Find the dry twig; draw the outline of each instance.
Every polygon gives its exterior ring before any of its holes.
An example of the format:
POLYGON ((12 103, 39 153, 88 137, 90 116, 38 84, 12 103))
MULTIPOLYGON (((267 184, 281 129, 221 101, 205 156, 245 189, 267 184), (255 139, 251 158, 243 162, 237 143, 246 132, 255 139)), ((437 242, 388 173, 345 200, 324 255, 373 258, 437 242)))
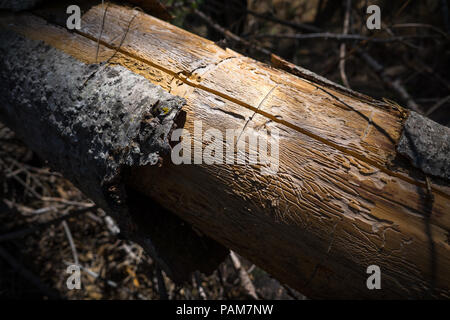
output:
POLYGON ((413 110, 419 113, 422 113, 422 109, 414 100, 402 84, 399 79, 394 80, 389 77, 386 73, 384 67, 370 55, 362 49, 358 48, 357 47, 357 51, 359 55, 367 64, 380 78, 386 85, 397 93, 406 103, 409 109, 413 110))
POLYGON ((228 30, 222 27, 213 21, 211 18, 201 11, 195 8, 194 13, 211 27, 217 31, 221 33, 227 38, 231 40, 241 44, 247 47, 255 49, 258 52, 262 53, 263 55, 270 56, 271 52, 248 41, 240 37, 228 30))
MULTIPOLYGON (((344 42, 340 44, 339 66, 341 78, 345 87, 351 89, 348 80, 345 70, 346 50, 346 43, 344 42)), ((347 35, 349 31, 350 18, 351 6, 351 0, 346 0, 346 8, 344 21, 343 32, 344 35, 347 35)))
POLYGON ((259 298, 258 297, 254 286, 248 275, 247 271, 243 268, 239 259, 236 254, 232 251, 230 251, 230 256, 234 266, 239 275, 240 281, 242 286, 245 290, 248 296, 254 300, 258 300, 259 298))

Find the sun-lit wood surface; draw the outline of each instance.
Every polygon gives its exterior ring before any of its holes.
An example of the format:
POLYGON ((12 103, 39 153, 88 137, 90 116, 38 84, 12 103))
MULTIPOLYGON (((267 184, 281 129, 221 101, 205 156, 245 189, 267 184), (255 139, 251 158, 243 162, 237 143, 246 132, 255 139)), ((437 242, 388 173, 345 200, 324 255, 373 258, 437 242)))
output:
MULTIPOLYGON (((202 121, 203 129, 216 128, 225 133, 225 129, 235 129, 279 131, 279 168, 277 174, 263 175, 260 165, 224 164, 173 165, 168 158, 161 167, 134 168, 126 183, 141 191, 192 224, 197 229, 246 257, 292 287, 312 298, 368 298, 450 297, 450 193, 448 187, 433 183, 434 202, 429 201, 423 175, 408 166, 395 164, 395 149, 407 111, 384 103, 372 103, 325 88, 327 93, 308 81, 253 60, 136 10, 115 5, 109 5, 100 42, 98 60, 122 65, 187 100, 185 129, 193 133, 194 121, 202 121), (366 285, 368 265, 379 265, 382 273, 382 290, 368 290, 366 285)), ((87 63, 95 63, 98 37, 105 9, 100 5, 91 8, 83 17, 81 31, 71 32, 46 22, 43 18, 29 14, 1 16, 0 25, 34 39, 41 40, 87 63)))

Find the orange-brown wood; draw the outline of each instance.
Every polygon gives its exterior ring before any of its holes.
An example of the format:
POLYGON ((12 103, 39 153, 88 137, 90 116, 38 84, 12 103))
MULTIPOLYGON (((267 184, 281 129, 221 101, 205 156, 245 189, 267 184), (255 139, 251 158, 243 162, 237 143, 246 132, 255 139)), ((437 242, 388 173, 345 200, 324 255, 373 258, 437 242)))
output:
MULTIPOLYGON (((202 121, 203 129, 216 128, 225 133, 225 129, 279 130, 279 171, 272 175, 262 175, 260 165, 221 164, 173 165, 168 158, 161 168, 149 167, 134 169, 126 182, 180 216, 204 233, 248 258, 284 282, 313 298, 371 298, 450 297, 450 216, 450 194, 448 187, 434 182, 433 187, 434 202, 429 201, 423 175, 405 164, 393 166, 396 155, 395 146, 400 136, 406 111, 384 104, 377 105, 310 82, 253 60, 138 11, 111 4, 107 12, 97 60, 122 65, 187 100, 185 129, 193 134, 195 121, 202 121), (379 265, 382 273, 382 290, 368 290, 366 285, 368 265, 379 265)), ((95 6, 84 15, 81 31, 70 33, 33 15, 3 16, 0 25, 32 38, 41 40, 87 63, 95 62, 98 35, 101 29, 104 6, 95 6)))

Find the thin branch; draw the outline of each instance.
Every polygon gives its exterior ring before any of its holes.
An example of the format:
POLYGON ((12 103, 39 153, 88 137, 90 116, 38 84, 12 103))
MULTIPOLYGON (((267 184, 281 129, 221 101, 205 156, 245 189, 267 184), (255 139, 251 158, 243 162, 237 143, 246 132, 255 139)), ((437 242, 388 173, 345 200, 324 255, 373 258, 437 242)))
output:
POLYGON ((197 289, 199 293, 199 295, 203 300, 207 300, 207 296, 204 289, 201 284, 200 274, 199 271, 195 271, 197 272, 194 272, 194 278, 197 289))
POLYGON ((447 96, 440 100, 434 105, 430 108, 429 108, 425 114, 427 116, 428 116, 437 110, 446 103, 450 101, 450 95, 447 96))
MULTIPOLYGON (((97 280, 99 280, 106 283, 110 287, 123 290, 130 294, 134 295, 135 293, 127 288, 125 287, 119 287, 119 285, 115 282, 114 281, 102 278, 99 274, 79 264, 78 263, 78 267, 87 274, 93 278, 97 280)), ((142 300, 148 300, 147 298, 142 295, 143 294, 137 293, 137 297, 142 300)), ((72 265, 74 264, 69 262, 65 261, 64 260, 64 264, 68 266, 72 265)))
POLYGON ((450 33, 450 27, 449 16, 449 12, 447 0, 441 0, 441 3, 442 9, 441 9, 443 21, 445 27, 448 33, 450 33))
MULTIPOLYGON (((132 18, 131 18, 127 25, 127 27, 123 36, 118 46, 115 50, 113 54, 103 63, 85 79, 82 86, 84 87, 89 80, 98 72, 103 70, 116 55, 119 51, 124 42, 125 39, 130 29, 132 23, 136 17, 139 13, 139 12, 132 16, 132 18)), ((142 9, 138 7, 135 7, 132 9, 142 12, 142 9)), ((100 45, 100 39, 101 33, 98 39, 98 45, 100 45)), ((104 18, 105 18, 107 9, 106 7, 104 15, 105 14, 104 18)), ((97 55, 98 53, 98 47, 97 49, 97 55)), ((102 27, 102 32, 103 30, 103 25, 102 27)), ((97 62, 97 58, 96 56, 96 60, 97 62)))
POLYGON ((395 24, 390 27, 393 28, 428 28, 433 30, 441 35, 446 38, 449 38, 449 35, 442 30, 433 25, 420 23, 405 23, 403 24, 395 24))
POLYGON ((239 259, 236 254, 232 251, 230 251, 230 256, 234 267, 238 272, 240 280, 242 286, 245 290, 248 296, 255 300, 256 300, 260 299, 258 297, 254 286, 248 275, 247 271, 243 268, 239 259))
POLYGON ((438 36, 426 35, 419 35, 401 36, 397 36, 385 38, 380 38, 355 34, 343 34, 337 33, 323 32, 321 33, 299 34, 258 34, 250 36, 248 38, 257 39, 269 38, 302 40, 313 39, 335 40, 340 41, 365 41, 379 43, 402 42, 406 40, 417 39, 434 39, 438 36))
POLYGON ((286 290, 286 292, 289 296, 295 300, 308 300, 307 297, 298 292, 297 292, 289 287, 288 285, 282 284, 281 283, 282 287, 286 290))
POLYGON ((53 197, 42 197, 41 200, 47 202, 53 202, 62 203, 68 205, 76 206, 81 207, 92 207, 93 203, 91 202, 85 202, 71 201, 63 198, 53 197))
POLYGON ((168 300, 168 296, 166 286, 164 280, 164 276, 163 276, 161 268, 160 268, 157 263, 156 269, 156 273, 158 286, 158 291, 160 295, 160 300, 168 300))
POLYGON ((395 18, 399 17, 401 13, 402 13, 411 2, 411 0, 405 0, 403 4, 395 14, 394 16, 395 18))
POLYGON ((18 273, 28 280, 37 288, 43 293, 47 296, 52 299, 58 300, 63 298, 57 294, 53 289, 51 289, 46 285, 35 275, 27 269, 3 248, 0 245, 0 257, 4 260, 11 266, 18 271, 18 273))
POLYGON ((445 79, 435 70, 429 66, 424 63, 421 58, 417 58, 411 63, 407 62, 408 66, 409 66, 417 71, 421 73, 425 72, 429 74, 432 77, 439 82, 444 86, 450 91, 450 82, 445 79))
POLYGON ((4 169, 10 174, 11 178, 15 180, 24 187, 26 191, 30 192, 34 197, 40 200, 42 200, 42 196, 37 193, 33 188, 29 186, 29 184, 24 181, 18 176, 14 174, 12 174, 11 170, 7 168, 4 169))
POLYGON ((67 223, 68 222, 64 220, 62 223, 63 226, 71 249, 75 265, 79 265, 78 253, 77 252, 75 244, 73 240, 72 234, 69 227, 67 223))
POLYGON ((284 20, 280 19, 269 13, 260 14, 251 10, 246 10, 247 13, 256 17, 274 22, 279 24, 288 26, 298 30, 301 30, 309 32, 320 32, 321 28, 312 25, 301 23, 297 23, 284 20))
POLYGON ((359 55, 367 64, 380 78, 386 85, 397 93, 406 103, 409 109, 413 110, 419 113, 423 113, 422 109, 414 100, 403 85, 401 83, 399 79, 394 80, 385 73, 385 69, 383 65, 382 65, 366 52, 364 50, 357 48, 357 51, 359 55))
POLYGON ((256 109, 246 122, 237 139, 236 145, 237 144, 238 144, 242 135, 250 122, 256 114, 267 99, 271 94, 278 86, 278 84, 275 85, 275 86, 271 88, 258 105, 256 109))
POLYGON ((270 56, 271 52, 248 41, 240 37, 228 30, 222 27, 213 21, 211 17, 207 16, 206 14, 201 11, 197 9, 194 9, 194 14, 198 16, 200 18, 211 27, 217 31, 223 34, 226 38, 230 39, 247 47, 252 48, 258 52, 262 53, 263 55, 270 56))
MULTIPOLYGON (((342 80, 345 87, 351 89, 345 70, 346 52, 346 44, 344 41, 340 46, 339 64, 340 74, 342 80)), ((350 19, 351 5, 351 0, 346 0, 346 8, 344 22, 343 31, 343 35, 347 35, 349 30, 350 19)))

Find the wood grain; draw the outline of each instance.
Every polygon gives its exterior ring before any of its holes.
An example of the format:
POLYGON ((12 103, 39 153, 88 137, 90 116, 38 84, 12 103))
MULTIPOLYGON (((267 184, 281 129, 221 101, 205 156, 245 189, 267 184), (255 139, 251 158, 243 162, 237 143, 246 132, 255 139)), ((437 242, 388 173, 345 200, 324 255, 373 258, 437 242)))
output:
MULTIPOLYGON (((320 90, 321 86, 255 61, 152 17, 129 8, 111 5, 107 13, 99 52, 100 62, 114 56, 109 63, 122 65, 187 100, 185 129, 193 134, 194 121, 202 120, 204 132, 207 128, 235 129, 279 131, 279 169, 277 175, 262 175, 260 165, 221 164, 173 165, 168 159, 161 168, 143 167, 130 172, 128 184, 144 193, 206 234, 258 264, 279 279, 312 298, 450 298, 450 256, 449 252, 450 206, 448 186, 433 185, 434 202, 430 203, 421 174, 403 162, 402 167, 391 167, 391 161, 396 157, 395 146, 400 136, 406 110, 381 107, 327 88, 332 95, 320 90), (382 273, 382 290, 368 290, 366 286, 366 267, 374 264, 380 266, 382 273), (118 47, 125 31, 125 41, 118 47)), ((25 15, 2 17, 1 25, 32 38, 42 40, 85 62, 94 62, 97 45, 96 37, 100 29, 104 8, 97 6, 84 14, 80 33, 70 33, 35 16, 25 15)))

